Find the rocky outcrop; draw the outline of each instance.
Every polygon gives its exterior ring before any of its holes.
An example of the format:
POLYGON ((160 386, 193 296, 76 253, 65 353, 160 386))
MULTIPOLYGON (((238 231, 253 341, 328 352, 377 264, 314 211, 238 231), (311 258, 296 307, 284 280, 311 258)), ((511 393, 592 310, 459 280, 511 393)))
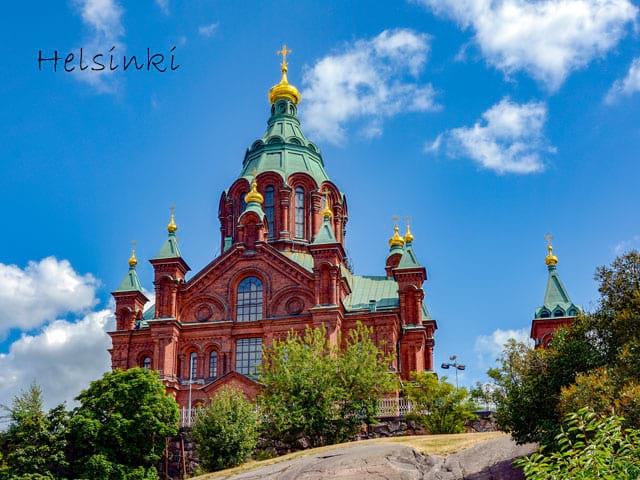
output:
POLYGON ((537 447, 531 444, 518 446, 510 438, 506 437, 480 443, 473 447, 445 457, 433 455, 423 455, 404 445, 389 443, 368 443, 342 447, 332 450, 260 468, 226 478, 232 480, 325 480, 331 479, 348 480, 517 480, 524 478, 521 472, 511 466, 513 460, 533 452, 537 447))

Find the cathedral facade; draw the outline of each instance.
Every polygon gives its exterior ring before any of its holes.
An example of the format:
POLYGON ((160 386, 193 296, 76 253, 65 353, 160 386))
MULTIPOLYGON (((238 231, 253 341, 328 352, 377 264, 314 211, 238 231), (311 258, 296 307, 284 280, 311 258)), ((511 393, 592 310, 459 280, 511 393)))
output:
POLYGON ((434 333, 438 326, 423 302, 426 270, 417 259, 409 226, 402 237, 397 224, 389 243, 388 257, 380 261, 381 276, 358 276, 350 268, 344 249, 348 216, 346 195, 329 179, 319 148, 304 136, 297 114, 300 93, 287 80, 286 46, 282 64, 282 80, 269 91, 271 113, 265 133, 246 150, 239 177, 220 195, 219 213, 221 254, 189 279, 189 268, 179 248, 173 211, 167 229, 168 235, 157 256, 150 260, 154 270, 155 306, 144 311, 147 300, 136 272, 137 260, 132 252, 127 274, 113 294, 116 304, 116 331, 110 332, 112 367, 124 369, 139 366, 159 371, 164 384, 182 407, 203 403, 223 385, 236 385, 252 398, 260 389, 254 375, 262 357, 262 349, 293 331, 303 333, 306 327, 325 327, 332 344, 337 344, 358 321, 372 328, 374 340, 395 358, 389 367, 406 380, 412 371, 433 370, 434 333))

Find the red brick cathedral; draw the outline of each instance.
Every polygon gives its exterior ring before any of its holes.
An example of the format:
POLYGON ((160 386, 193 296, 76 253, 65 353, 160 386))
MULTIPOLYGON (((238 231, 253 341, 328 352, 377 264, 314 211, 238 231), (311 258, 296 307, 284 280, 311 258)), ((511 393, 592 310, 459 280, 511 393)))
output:
POLYGON ((286 46, 283 57, 281 81, 269 91, 271 113, 265 134, 250 146, 245 154, 240 175, 220 197, 219 208, 221 254, 197 273, 187 278, 190 268, 182 256, 176 235, 177 226, 172 212, 167 238, 156 257, 150 260, 154 269, 155 307, 143 311, 147 300, 137 275, 135 252, 129 261, 129 271, 113 294, 116 304, 117 329, 112 332, 112 367, 125 369, 140 366, 158 370, 167 388, 182 406, 201 404, 223 385, 234 384, 253 397, 259 388, 254 379, 255 367, 261 363, 262 349, 292 330, 303 332, 306 326, 324 326, 331 341, 335 343, 360 321, 373 328, 375 341, 394 354, 393 369, 406 379, 412 371, 433 370, 434 333, 437 325, 425 306, 423 284, 427 278, 426 270, 417 260, 409 227, 402 238, 396 225, 386 262, 380 264, 381 276, 358 276, 351 271, 344 249, 348 214, 346 195, 329 179, 319 148, 303 134, 297 114, 300 93, 287 81, 286 46))

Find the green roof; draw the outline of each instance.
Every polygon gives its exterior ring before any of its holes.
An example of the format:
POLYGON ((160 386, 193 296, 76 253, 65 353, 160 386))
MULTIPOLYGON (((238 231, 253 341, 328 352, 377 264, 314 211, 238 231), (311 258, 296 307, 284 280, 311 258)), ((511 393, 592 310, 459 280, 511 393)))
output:
POLYGON ((240 218, 244 215, 249 212, 253 212, 254 213, 261 219, 265 217, 265 214, 263 209, 260 203, 253 201, 250 202, 246 204, 245 210, 241 213, 240 218))
POLYGON ((312 256, 310 254, 297 252, 286 251, 284 252, 279 252, 300 265, 308 271, 313 272, 314 261, 312 256))
POLYGON ((177 238, 174 233, 170 232, 167 239, 164 243, 159 252, 155 258, 156 259, 181 258, 182 256, 178 244, 177 238))
POLYGON ((261 139, 256 140, 246 152, 241 175, 250 181, 253 177, 253 168, 259 174, 265 171, 273 171, 279 173, 285 182, 293 173, 303 172, 308 174, 315 180, 318 185, 330 179, 325 170, 321 154, 317 146, 308 140, 302 132, 297 114, 297 106, 287 99, 279 99, 272 107, 271 116, 268 121, 268 127, 261 139))
POLYGON ((421 266, 413 250, 411 243, 406 243, 405 250, 398 265, 398 269, 420 268, 421 266))
POLYGON ((535 318, 546 318, 556 316, 574 316, 581 312, 581 309, 572 302, 563 283, 560 278, 555 266, 551 264, 548 268, 549 273, 548 278, 543 305, 536 310, 535 314, 535 318), (555 312, 561 313, 561 315, 556 315, 555 312))
POLYGON ((131 266, 118 287, 114 292, 129 292, 136 291, 143 292, 139 279, 137 275, 135 267, 131 266))
POLYGON ((338 243, 333 230, 330 223, 332 217, 324 217, 322 226, 321 227, 313 242, 312 243, 316 245, 331 244, 338 243))
POLYGON ((371 300, 376 300, 376 308, 391 308, 399 306, 398 287, 396 281, 385 276, 362 276, 350 275, 350 282, 352 292, 345 298, 344 302, 346 310, 354 310, 369 309, 371 300))

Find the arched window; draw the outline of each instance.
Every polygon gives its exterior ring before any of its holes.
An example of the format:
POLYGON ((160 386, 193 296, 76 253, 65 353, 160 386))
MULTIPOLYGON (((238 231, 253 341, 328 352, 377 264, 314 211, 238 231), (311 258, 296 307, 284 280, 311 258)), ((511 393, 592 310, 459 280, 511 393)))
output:
POLYGON ((562 317, 564 316, 564 312, 560 309, 558 309, 554 311, 554 317, 562 317))
POLYGON ((236 370, 237 372, 254 378, 256 373, 256 367, 261 365, 262 353, 262 338, 244 338, 236 340, 236 370))
POLYGON ((197 377, 197 353, 193 351, 190 355, 189 372, 189 380, 193 379, 197 377))
POLYGON ((151 365, 152 361, 151 357, 147 356, 144 356, 142 360, 142 367, 147 369, 151 369, 151 365))
POLYGON ((273 238, 275 235, 274 212, 274 188, 272 185, 268 185, 265 190, 264 203, 264 208, 265 214, 267 218, 269 231, 269 238, 273 238))
POLYGON ((544 310, 540 313, 540 317, 543 318, 549 318, 550 316, 550 314, 548 310, 544 310))
POLYGON ((245 197, 246 196, 248 192, 242 192, 240 195, 240 208, 239 215, 240 215, 244 212, 246 208, 246 204, 245 197))
POLYGON ((295 237, 300 238, 304 238, 305 226, 305 193, 303 187, 297 187, 295 190, 295 237))
POLYGON ((209 361, 209 377, 213 378, 217 377, 218 363, 218 352, 214 350, 210 352, 209 361))
POLYGON ((263 289, 261 281, 255 277, 247 277, 239 283, 237 294, 237 321, 242 322, 259 320, 262 316, 262 299, 263 289))

